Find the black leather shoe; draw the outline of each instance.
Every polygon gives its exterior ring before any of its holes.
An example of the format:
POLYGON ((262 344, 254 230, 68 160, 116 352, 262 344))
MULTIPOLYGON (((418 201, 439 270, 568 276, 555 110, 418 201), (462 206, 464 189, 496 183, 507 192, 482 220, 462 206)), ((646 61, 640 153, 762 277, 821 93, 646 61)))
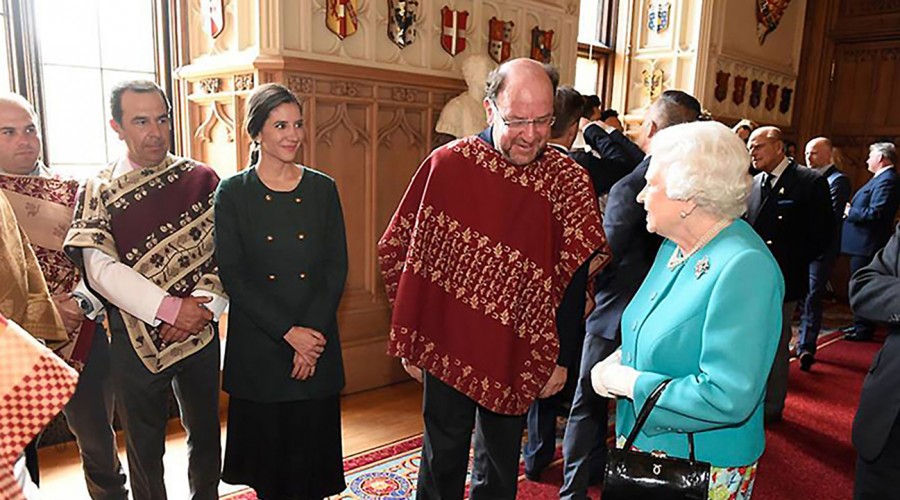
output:
POLYGON ((806 352, 802 352, 799 356, 800 369, 805 372, 809 372, 811 368, 815 361, 813 354, 806 352))
POLYGON ((525 476, 527 480, 534 482, 540 482, 541 480, 541 473, 539 472, 529 471, 525 471, 525 476))
POLYGON ((872 334, 866 334, 862 335, 857 332, 852 332, 854 333, 849 333, 844 336, 844 339, 850 341, 859 342, 864 341, 868 341, 872 339, 872 334))

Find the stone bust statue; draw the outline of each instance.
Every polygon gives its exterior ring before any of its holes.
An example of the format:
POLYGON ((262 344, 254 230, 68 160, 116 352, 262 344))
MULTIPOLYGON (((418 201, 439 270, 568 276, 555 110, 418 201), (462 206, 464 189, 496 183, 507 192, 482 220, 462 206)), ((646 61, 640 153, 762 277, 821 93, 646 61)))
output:
POLYGON ((436 132, 457 138, 465 137, 479 133, 487 127, 486 115, 483 105, 487 76, 495 66, 494 62, 486 55, 475 54, 470 56, 463 62, 462 67, 463 76, 468 87, 468 91, 459 95, 448 102, 442 110, 435 129, 436 132))

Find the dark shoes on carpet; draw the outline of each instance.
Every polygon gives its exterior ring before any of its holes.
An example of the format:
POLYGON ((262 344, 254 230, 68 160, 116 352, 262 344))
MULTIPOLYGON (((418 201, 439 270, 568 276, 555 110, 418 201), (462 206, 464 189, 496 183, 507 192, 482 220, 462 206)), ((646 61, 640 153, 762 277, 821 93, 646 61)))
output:
POLYGON ((853 341, 867 341, 872 340, 872 334, 861 334, 855 331, 844 336, 844 340, 853 341))
POLYGON ((808 352, 801 352, 799 356, 800 369, 805 372, 809 372, 812 366, 815 362, 814 355, 808 352))

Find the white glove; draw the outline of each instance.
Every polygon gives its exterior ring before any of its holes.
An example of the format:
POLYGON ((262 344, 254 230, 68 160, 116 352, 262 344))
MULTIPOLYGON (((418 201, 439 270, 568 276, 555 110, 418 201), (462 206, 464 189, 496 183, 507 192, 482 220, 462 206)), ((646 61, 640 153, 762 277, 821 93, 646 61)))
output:
POLYGON ((633 400, 633 393, 636 382, 641 373, 633 368, 616 363, 609 366, 600 374, 600 383, 612 394, 616 396, 623 396, 633 400))
POLYGON ((602 375, 608 367, 615 364, 618 365, 621 363, 621 349, 617 349, 616 351, 600 362, 595 365, 591 370, 590 374, 592 386, 595 392, 602 397, 609 398, 615 398, 609 391, 607 387, 602 381, 602 375))

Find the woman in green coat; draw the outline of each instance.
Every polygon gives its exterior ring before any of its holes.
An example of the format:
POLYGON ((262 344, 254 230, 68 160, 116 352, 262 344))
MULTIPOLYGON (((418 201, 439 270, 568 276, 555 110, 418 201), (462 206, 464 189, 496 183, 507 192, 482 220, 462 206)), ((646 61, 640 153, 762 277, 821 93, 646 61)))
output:
POLYGON ((622 316, 622 347, 591 370, 592 385, 600 396, 618 396, 616 431, 621 443, 632 430, 637 413, 652 391, 663 381, 671 380, 634 443, 638 449, 686 458, 688 454, 688 432, 694 435, 696 459, 712 464, 709 498, 717 500, 749 500, 758 460, 764 449, 763 398, 780 331, 784 283, 778 264, 760 237, 741 219, 752 184, 746 168, 750 159, 743 143, 724 125, 710 121, 671 126, 654 136, 646 186, 637 197, 647 210, 647 230, 667 238, 659 251, 650 272, 622 316))
POLYGON ((247 134, 254 140, 250 168, 222 181, 215 196, 216 257, 222 282, 231 300, 224 365, 223 388, 230 396, 223 480, 228 483, 250 485, 261 499, 319 499, 341 492, 345 487, 342 463, 341 422, 339 394, 345 382, 337 323, 337 311, 348 271, 344 223, 335 180, 317 171, 293 162, 305 135, 300 106, 294 94, 279 84, 260 85, 248 99, 247 134))

